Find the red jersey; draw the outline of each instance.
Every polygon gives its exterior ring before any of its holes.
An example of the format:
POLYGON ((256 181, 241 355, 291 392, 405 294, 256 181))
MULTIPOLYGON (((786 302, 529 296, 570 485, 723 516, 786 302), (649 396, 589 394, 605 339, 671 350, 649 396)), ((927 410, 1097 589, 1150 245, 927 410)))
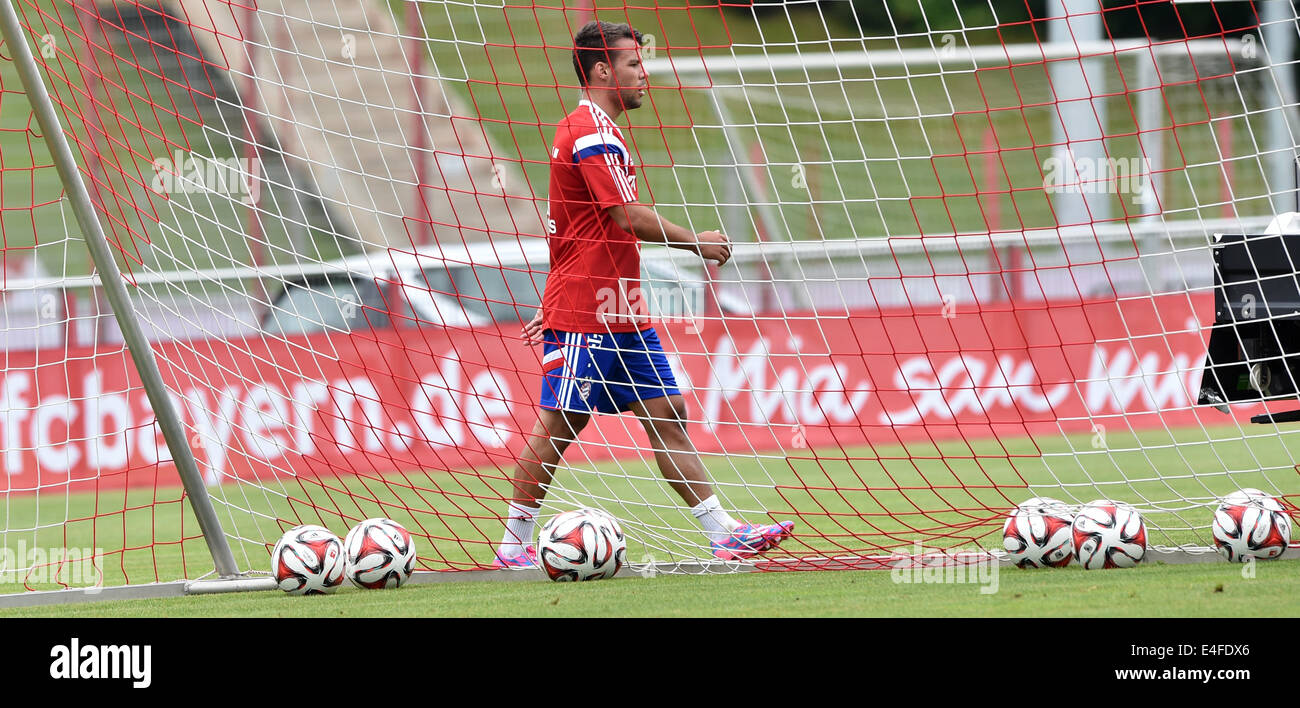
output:
POLYGON ((636 331, 650 326, 640 288, 640 259, 638 239, 618 226, 604 209, 637 202, 636 177, 632 157, 619 128, 601 108, 584 99, 558 126, 551 156, 547 224, 550 265, 542 306, 545 327, 554 330, 583 333, 636 331))

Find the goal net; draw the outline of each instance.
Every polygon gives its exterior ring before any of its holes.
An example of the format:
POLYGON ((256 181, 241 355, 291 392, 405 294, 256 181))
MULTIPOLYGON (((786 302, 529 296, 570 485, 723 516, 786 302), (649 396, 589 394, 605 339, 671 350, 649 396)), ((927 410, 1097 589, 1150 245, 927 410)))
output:
MULTIPOLYGON (((1215 235, 1261 235, 1280 213, 1296 211, 1295 14, 1289 3, 1025 3, 862 0, 855 2, 405 2, 16 0, 14 4, 93 203, 240 572, 266 571, 269 547, 293 524, 320 523, 341 536, 360 519, 386 515, 413 532, 422 570, 485 570, 501 537, 512 472, 537 415, 542 357, 519 336, 547 285, 546 184, 555 125, 577 104, 571 38, 589 18, 630 23, 646 35, 647 103, 622 120, 645 203, 696 232, 720 228, 736 243, 733 261, 717 269, 684 252, 643 246, 643 286, 689 408, 689 430, 725 506, 748 521, 795 520, 797 534, 763 562, 766 568, 866 567, 918 549, 1000 550, 1004 514, 1028 497, 1123 500, 1143 513, 1152 547, 1208 551, 1213 508, 1226 493, 1253 486, 1295 504, 1295 425, 1250 420, 1297 407, 1283 367, 1270 388, 1256 368, 1209 405, 1201 394, 1210 335, 1225 329, 1216 304, 1215 235)), ((201 578, 214 567, 145 391, 13 63, 10 46, 0 46, 0 335, 4 588, 14 591, 201 578)), ((719 569, 694 518, 663 481, 641 424, 626 416, 598 416, 570 449, 545 499, 543 514, 594 505, 623 521, 633 565, 719 569)))

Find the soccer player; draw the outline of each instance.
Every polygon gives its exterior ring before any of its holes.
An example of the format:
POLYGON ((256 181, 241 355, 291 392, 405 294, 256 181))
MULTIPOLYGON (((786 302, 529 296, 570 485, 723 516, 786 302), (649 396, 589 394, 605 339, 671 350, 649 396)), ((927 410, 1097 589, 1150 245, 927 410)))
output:
POLYGON ((567 447, 576 439, 594 413, 634 412, 647 433, 661 474, 691 509, 709 539, 715 558, 741 560, 770 550, 791 534, 795 523, 753 524, 738 522, 720 505, 686 427, 686 406, 639 293, 640 259, 638 240, 689 250, 722 266, 731 256, 731 244, 718 230, 695 234, 659 216, 653 209, 637 203, 637 187, 632 155, 616 122, 626 111, 640 107, 648 85, 640 51, 642 35, 626 25, 591 20, 574 37, 573 65, 583 92, 578 107, 559 124, 551 153, 547 225, 551 266, 540 312, 523 330, 531 345, 543 343, 543 382, 538 419, 515 472, 504 537, 496 552, 495 568, 536 566, 536 549, 531 545, 542 498, 567 447))

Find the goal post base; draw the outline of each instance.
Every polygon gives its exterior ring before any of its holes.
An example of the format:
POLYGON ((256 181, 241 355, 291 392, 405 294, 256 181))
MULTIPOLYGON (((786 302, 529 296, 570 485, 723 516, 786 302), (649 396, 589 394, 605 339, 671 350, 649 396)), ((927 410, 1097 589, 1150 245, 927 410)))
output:
MULTIPOLYGON (((971 566, 992 563, 1002 566, 1009 566, 1010 562, 1004 553, 961 552, 948 554, 939 549, 918 555, 910 554, 859 556, 812 557, 759 560, 749 570, 772 572, 847 570, 897 570, 914 568, 971 566)), ((1148 549, 1142 564, 1157 563, 1179 565, 1201 563, 1226 563, 1223 557, 1213 549, 1204 547, 1178 548, 1161 547, 1148 549)), ((1284 560, 1300 560, 1300 547, 1292 546, 1278 558, 1284 560)))
MULTIPOLYGON (((681 561, 626 565, 613 577, 618 578, 638 577, 649 578, 659 575, 697 575, 725 573, 729 574, 759 571, 755 564, 748 563, 717 561, 681 561)), ((547 576, 539 569, 500 569, 465 571, 418 571, 413 574, 410 583, 415 584, 476 581, 497 582, 546 580, 547 576)))
POLYGON ((264 591, 278 589, 275 580, 269 576, 240 577, 223 579, 193 581, 186 584, 184 595, 200 595, 239 592, 264 591))
POLYGON ((274 579, 254 576, 192 581, 183 580, 122 586, 69 588, 8 594, 0 594, 0 609, 107 601, 152 599, 233 592, 276 590, 274 579))
POLYGON ((167 582, 109 587, 70 588, 55 590, 26 592, 0 595, 0 608, 36 607, 41 606, 119 600, 153 599, 184 596, 186 581, 167 582))

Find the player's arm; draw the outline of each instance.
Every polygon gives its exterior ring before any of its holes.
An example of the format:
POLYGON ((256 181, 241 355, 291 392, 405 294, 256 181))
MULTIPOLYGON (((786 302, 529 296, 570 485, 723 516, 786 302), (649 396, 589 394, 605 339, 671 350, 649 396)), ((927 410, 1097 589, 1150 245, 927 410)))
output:
POLYGON ((706 260, 715 260, 720 267, 730 259, 731 247, 728 237, 717 231, 707 231, 696 234, 660 216, 651 208, 635 202, 607 207, 606 212, 620 228, 634 235, 640 240, 651 243, 660 243, 694 252, 706 260))
POLYGON ((731 246, 726 236, 716 231, 708 231, 695 234, 658 215, 653 209, 638 203, 635 184, 626 166, 626 149, 615 135, 597 132, 577 138, 574 143, 574 162, 591 195, 592 202, 605 212, 620 228, 645 242, 664 244, 696 253, 705 259, 715 261, 720 265, 725 264, 731 255, 731 246))

